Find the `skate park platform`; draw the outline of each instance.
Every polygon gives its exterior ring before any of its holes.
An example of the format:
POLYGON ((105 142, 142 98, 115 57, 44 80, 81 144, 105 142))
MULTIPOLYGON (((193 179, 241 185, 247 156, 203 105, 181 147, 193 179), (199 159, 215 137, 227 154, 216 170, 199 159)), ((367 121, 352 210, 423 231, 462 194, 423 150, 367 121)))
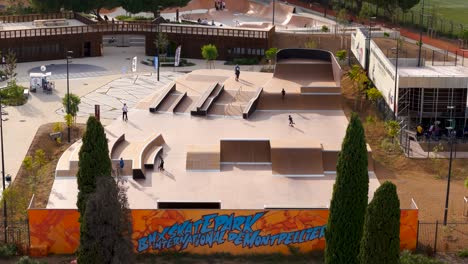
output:
MULTIPOLYGON (((264 209, 265 205, 288 208, 324 208, 329 206, 336 175, 336 163, 348 122, 340 104, 340 68, 335 63, 333 55, 322 51, 314 52, 295 52, 279 53, 278 66, 275 73, 244 72, 242 65, 240 79, 236 82, 233 70, 197 70, 180 77, 166 87, 145 98, 134 108, 130 110, 128 122, 117 120, 106 127, 111 158, 115 161, 123 158, 133 171, 141 169, 143 178, 124 172, 130 209, 157 209, 157 200, 195 202, 220 201, 221 209, 264 209), (192 115, 191 111, 198 106, 206 110, 206 115, 192 115), (159 171, 156 165, 160 158, 164 158, 165 170, 159 171), (305 65, 310 70, 299 73, 290 70, 305 65), (242 119, 242 113, 255 104, 247 119, 242 119), (288 126, 288 116, 293 118, 295 126, 288 126), (284 100, 280 94, 283 87, 287 93, 284 100), (311 57, 297 58, 299 53, 307 54, 311 57), (208 109, 204 108, 207 102, 212 106, 208 109), (318 89, 304 91, 304 87, 318 89), (156 107, 156 111, 150 111, 150 107, 156 107)), ((67 177, 56 177, 47 208, 75 208, 77 189, 75 176, 67 177)), ((70 169, 70 162, 76 162, 78 147, 74 146, 63 155, 56 170, 70 169)), ((379 183, 374 173, 372 153, 369 147, 368 154, 370 188, 369 195, 370 200, 379 183)))

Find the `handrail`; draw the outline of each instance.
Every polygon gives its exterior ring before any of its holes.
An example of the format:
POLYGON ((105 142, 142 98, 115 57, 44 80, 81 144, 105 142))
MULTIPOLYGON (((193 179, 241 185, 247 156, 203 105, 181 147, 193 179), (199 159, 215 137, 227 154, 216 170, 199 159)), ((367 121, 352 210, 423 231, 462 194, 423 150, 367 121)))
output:
POLYGON ((16 15, 10 16, 0 16, 0 22, 7 23, 31 22, 35 20, 50 19, 71 19, 75 18, 74 13, 72 12, 65 12, 61 13, 41 14, 16 15))
POLYGON ((116 22, 112 23, 100 23, 92 25, 74 26, 51 28, 37 28, 17 30, 0 30, 0 39, 5 39, 31 37, 47 36, 68 35, 91 33, 112 33, 121 32, 126 33, 130 32, 147 33, 158 32, 158 31, 170 34, 183 34, 192 35, 215 36, 237 37, 246 38, 267 39, 270 37, 271 31, 267 30, 243 29, 221 28, 202 26, 167 24, 162 24, 158 25, 149 23, 133 23, 116 22))

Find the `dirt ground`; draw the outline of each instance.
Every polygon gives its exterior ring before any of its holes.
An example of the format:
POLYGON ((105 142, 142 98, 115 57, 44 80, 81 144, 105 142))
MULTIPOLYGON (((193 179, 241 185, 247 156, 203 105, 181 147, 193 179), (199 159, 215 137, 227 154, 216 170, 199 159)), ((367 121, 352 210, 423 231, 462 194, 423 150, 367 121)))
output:
MULTIPOLYGON (((396 40, 389 38, 371 38, 380 48, 385 55, 389 58, 396 58, 396 50, 390 50, 396 48, 396 40)), ((440 62, 444 61, 454 63, 455 59, 445 54, 445 51, 437 51, 433 52, 432 50, 422 47, 421 57, 424 58, 427 62, 431 62, 434 56, 434 61, 440 62)), ((418 58, 419 54, 419 47, 415 44, 404 41, 400 50, 399 51, 399 58, 418 58)))
MULTIPOLYGON (((376 174, 380 182, 390 181, 396 184, 398 188, 398 193, 402 209, 409 207, 413 198, 420 210, 419 221, 429 222, 442 221, 444 213, 447 182, 445 175, 441 177, 436 174, 446 175, 448 171, 448 159, 442 159, 435 160, 431 159, 410 159, 405 157, 401 152, 391 153, 381 146, 382 140, 386 137, 383 123, 380 119, 373 123, 366 121, 367 116, 371 116, 378 117, 377 108, 366 101, 360 111, 357 111, 360 115, 366 129, 366 136, 368 144, 371 146, 376 168, 376 174)), ((451 183, 448 217, 449 222, 464 222, 468 221, 467 217, 463 216, 464 200, 464 196, 468 196, 468 190, 464 186, 464 180, 468 173, 468 159, 458 159, 453 162, 453 175, 451 183)), ((355 105, 356 92, 352 86, 352 81, 347 77, 345 72, 342 83, 344 97, 343 98, 343 106, 345 113, 349 116, 354 109, 355 105)))
POLYGON ((341 39, 340 34, 336 36, 332 34, 298 34, 280 33, 276 32, 274 37, 272 46, 279 49, 288 48, 305 48, 305 43, 312 41, 316 43, 316 48, 320 49, 324 49, 337 53, 335 52, 343 49, 348 50, 350 47, 350 36, 345 37, 345 40, 343 41, 343 45, 341 45, 341 39))
MULTIPOLYGON (((38 208, 45 208, 47 204, 51 189, 54 181, 55 169, 59 159, 63 152, 71 145, 67 143, 67 129, 65 124, 62 124, 62 143, 57 143, 49 138, 49 133, 53 132, 54 123, 49 123, 41 126, 36 133, 27 154, 33 156, 36 150, 40 149, 44 150, 47 163, 37 174, 38 181, 35 193, 34 206, 38 208)), ((19 210, 25 206, 27 207, 32 196, 31 177, 22 165, 11 187, 18 190, 23 199, 17 199, 16 203, 27 203, 25 204, 17 204, 15 208, 21 208, 9 215, 11 220, 13 214, 17 220, 24 219, 23 210, 19 210)), ((85 127, 83 124, 78 124, 71 129, 71 141, 72 143, 81 138, 85 127)))

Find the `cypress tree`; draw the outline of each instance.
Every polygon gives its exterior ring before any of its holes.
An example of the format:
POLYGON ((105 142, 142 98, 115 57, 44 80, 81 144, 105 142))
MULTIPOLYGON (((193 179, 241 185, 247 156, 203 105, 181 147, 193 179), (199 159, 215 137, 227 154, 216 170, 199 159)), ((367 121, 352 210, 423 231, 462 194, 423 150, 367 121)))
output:
POLYGON ((363 236, 361 242, 359 258, 361 264, 373 263, 386 264, 399 264, 400 250, 400 204, 397 193, 397 189, 395 185, 387 181, 378 188, 375 193, 373 199, 367 208, 367 212, 365 220, 363 236))
POLYGON ((93 264, 91 263, 102 264, 134 263, 133 244, 131 239, 132 231, 131 213, 128 207, 128 202, 125 189, 121 185, 119 186, 112 177, 98 177, 96 191, 92 194, 89 197, 84 218, 87 228, 87 232, 83 234, 83 240, 87 242, 80 246, 79 263, 93 264))
POLYGON ((330 264, 354 264, 358 263, 359 248, 362 235, 363 226, 368 200, 368 192, 369 184, 367 151, 364 130, 357 114, 353 113, 351 117, 337 162, 337 175, 333 190, 333 194, 330 206, 330 213, 325 236, 326 240, 325 263, 330 264))
POLYGON ((86 131, 82 139, 83 143, 79 152, 79 158, 77 178, 79 193, 78 191, 77 205, 80 216, 80 245, 78 257, 78 261, 81 263, 86 263, 86 261, 81 261, 81 256, 89 253, 83 252, 84 248, 82 246, 87 244, 90 241, 86 241, 88 229, 84 217, 89 196, 96 190, 96 182, 98 177, 107 177, 111 178, 111 169, 112 167, 106 138, 103 127, 99 121, 94 117, 89 117, 87 124, 86 131))

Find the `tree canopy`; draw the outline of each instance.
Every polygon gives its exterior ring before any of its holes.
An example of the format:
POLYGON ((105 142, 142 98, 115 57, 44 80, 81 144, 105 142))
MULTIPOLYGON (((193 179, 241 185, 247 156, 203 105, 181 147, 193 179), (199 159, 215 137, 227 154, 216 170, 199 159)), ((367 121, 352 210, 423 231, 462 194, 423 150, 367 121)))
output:
POLYGON ((373 263, 386 264, 390 264, 399 263, 400 247, 400 204, 396 186, 392 183, 387 181, 380 186, 376 191, 372 200, 368 206, 365 220, 363 236, 361 242, 359 258, 361 264, 373 263))
POLYGON ((117 184, 113 177, 100 177, 97 181, 96 191, 90 195, 86 208, 86 211, 84 216, 87 227, 87 232, 80 234, 84 237, 80 240, 85 243, 80 246, 79 263, 134 263, 133 245, 131 240, 132 230, 132 221, 126 194, 126 189, 122 186, 117 184))
POLYGON ((337 174, 330 206, 330 212, 325 237, 326 237, 325 264, 357 264, 360 244, 368 199, 369 178, 368 175, 368 161, 364 130, 357 114, 353 113, 351 117, 337 162, 337 174))

